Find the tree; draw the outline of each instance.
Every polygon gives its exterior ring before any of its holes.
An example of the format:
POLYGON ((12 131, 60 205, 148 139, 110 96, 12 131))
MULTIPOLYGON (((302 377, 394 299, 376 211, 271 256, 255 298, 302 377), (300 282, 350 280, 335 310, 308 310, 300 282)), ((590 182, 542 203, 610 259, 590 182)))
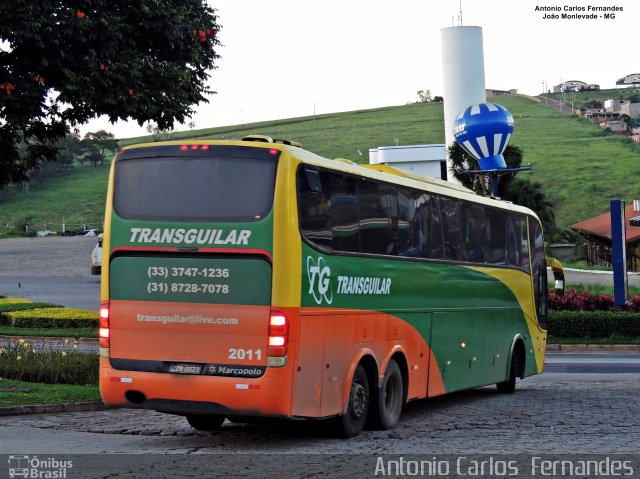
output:
POLYGON ((104 163, 104 157, 100 150, 99 144, 86 136, 81 140, 81 146, 82 150, 80 156, 79 154, 77 158, 80 163, 91 163, 95 167, 104 163))
MULTIPOLYGON (((463 174, 462 171, 467 170, 476 170, 480 169, 478 161, 474 158, 468 155, 457 143, 453 143, 448 150, 449 156, 452 162, 453 169, 452 171, 453 177, 457 180, 464 186, 483 196, 489 196, 492 192, 492 186, 483 175, 463 174)), ((514 145, 507 145, 503 154, 507 168, 518 168, 522 166, 523 154, 522 150, 518 147, 514 145)), ((506 191, 514 177, 515 173, 500 176, 500 191, 506 191)))
POLYGON ((431 102, 432 98, 430 90, 419 90, 418 92, 417 90, 418 99, 417 103, 426 103, 431 102))
POLYGON ((595 99, 590 99, 582 104, 582 107, 586 109, 602 109, 603 107, 603 102, 599 100, 595 99))
POLYGON ((149 122, 146 128, 146 130, 149 134, 153 136, 154 141, 158 142, 166 138, 173 130, 173 128, 161 128, 157 123, 153 122, 149 122))
POLYGON ((113 134, 104 130, 99 130, 96 132, 88 132, 83 139, 84 144, 91 144, 90 148, 95 149, 97 154, 95 162, 91 161, 96 167, 98 162, 101 167, 104 163, 105 155, 117 149, 118 143, 113 134))
POLYGON ((219 46, 217 16, 204 0, 140 0, 136 2, 125 0, 80 0, 73 2, 54 0, 4 0, 0 22, 0 188, 10 182, 23 181, 40 160, 53 160, 58 150, 57 144, 70 129, 100 115, 107 115, 111 121, 134 119, 141 125, 152 120, 162 129, 172 128, 175 122, 182 123, 192 115, 194 105, 207 101, 205 94, 212 93, 205 84, 219 57, 215 49, 219 46), (20 144, 26 145, 24 156, 20 154, 20 144))
POLYGON ((555 216, 554 205, 544 194, 542 185, 537 182, 533 182, 520 178, 514 178, 503 195, 503 199, 528 208, 534 211, 538 216, 545 232, 551 232, 555 226, 555 216))
MULTIPOLYGON (((57 143, 58 152, 56 156, 55 163, 63 169, 67 167, 71 167, 76 157, 82 154, 83 148, 79 134, 75 132, 67 135, 57 143)), ((32 179, 34 175, 30 175, 32 179)))

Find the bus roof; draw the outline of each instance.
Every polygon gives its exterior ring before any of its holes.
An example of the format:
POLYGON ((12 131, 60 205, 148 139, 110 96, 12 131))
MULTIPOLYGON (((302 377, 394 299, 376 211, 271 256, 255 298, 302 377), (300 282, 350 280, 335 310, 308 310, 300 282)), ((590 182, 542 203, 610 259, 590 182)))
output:
POLYGON ((423 189, 436 194, 463 199, 494 207, 522 213, 538 218, 534 212, 528 208, 497 199, 480 196, 471 190, 461 185, 434 178, 430 178, 414 174, 385 165, 376 165, 360 164, 340 159, 334 160, 325 158, 300 148, 287 149, 292 155, 304 163, 361 176, 418 189, 423 189))

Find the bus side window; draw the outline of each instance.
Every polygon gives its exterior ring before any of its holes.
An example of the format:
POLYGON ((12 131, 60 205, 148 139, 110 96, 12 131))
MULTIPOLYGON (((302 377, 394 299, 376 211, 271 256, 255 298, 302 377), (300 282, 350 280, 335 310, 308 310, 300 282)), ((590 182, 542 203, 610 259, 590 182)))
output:
POLYGON ((411 243, 408 249, 401 254, 416 257, 429 258, 431 250, 430 239, 430 224, 431 212, 430 195, 425 193, 413 192, 410 197, 410 202, 412 206, 412 214, 410 220, 410 233, 411 243))
POLYGON ((548 297, 548 293, 546 265, 546 260, 544 250, 544 242, 542 229, 539 223, 530 218, 530 234, 531 232, 530 242, 532 246, 532 270, 535 302, 539 324, 543 329, 547 329, 548 297))
POLYGON ((412 198, 411 191, 400 188, 397 195, 398 210, 397 227, 398 231, 397 236, 398 236, 397 245, 398 255, 403 256, 417 256, 414 246, 414 238, 417 233, 414 228, 413 220, 415 211, 415 203, 412 198))
POLYGON ((442 259, 444 254, 444 234, 440 199, 436 196, 431 196, 431 207, 429 241, 431 247, 430 258, 435 259, 442 259))
POLYGON ((304 237, 308 240, 321 247, 332 248, 332 234, 330 221, 329 198, 327 192, 322 190, 322 182, 321 175, 326 177, 327 173, 320 173, 315 169, 315 173, 311 172, 306 168, 302 168, 299 172, 298 180, 299 212, 300 229, 304 237))
POLYGON ((487 231, 484 207, 470 204, 463 204, 461 208, 462 217, 461 240, 461 252, 463 260, 475 263, 486 263, 485 245, 487 244, 487 231))
POLYGON ((367 180, 360 180, 358 192, 359 220, 361 253, 393 255, 397 253, 396 243, 394 231, 394 223, 397 228, 397 212, 398 206, 395 188, 378 182, 367 180))
POLYGON ((520 254, 520 259, 521 263, 518 265, 526 271, 530 271, 531 262, 530 258, 529 243, 529 239, 527 229, 527 220, 523 217, 519 217, 517 222, 518 228, 516 231, 519 232, 519 241, 521 253, 520 254))
POLYGON ((442 213, 444 237, 444 259, 456 260, 458 261, 463 260, 461 252, 461 202, 457 200, 449 198, 440 198, 440 204, 442 213))
POLYGON ((330 173, 326 173, 330 184, 330 209, 332 240, 333 249, 337 251, 351 252, 360 253, 360 231, 358 207, 357 184, 356 178, 330 173))
POLYGON ((486 212, 487 214, 487 245, 486 249, 487 257, 487 262, 494 265, 503 265, 507 263, 507 216, 502 212, 488 208, 486 212))
POLYGON ((521 251, 519 242, 520 238, 520 233, 517 229, 516 224, 519 218, 511 215, 508 219, 507 246, 507 263, 512 266, 521 267, 521 258, 520 260, 521 251))

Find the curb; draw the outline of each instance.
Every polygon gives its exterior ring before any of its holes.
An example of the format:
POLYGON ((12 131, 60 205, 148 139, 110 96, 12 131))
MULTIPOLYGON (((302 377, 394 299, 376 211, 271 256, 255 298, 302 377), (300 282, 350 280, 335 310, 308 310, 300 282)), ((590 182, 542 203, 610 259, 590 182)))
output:
POLYGON ((546 348, 546 352, 558 353, 562 353, 597 352, 628 353, 640 353, 640 345, 607 344, 547 344, 546 348))
POLYGON ((29 414, 50 414, 66 412, 81 412, 96 411, 112 409, 100 401, 94 402, 65 403, 59 404, 31 405, 25 405, 9 407, 0 407, 0 416, 26 415, 29 414))
MULTIPOLYGON (((611 270, 588 270, 573 268, 563 268, 564 271, 574 272, 579 273, 594 274, 598 274, 613 275, 613 271, 611 270)), ((636 276, 640 275, 640 273, 638 272, 627 272, 628 275, 632 276, 636 276)))

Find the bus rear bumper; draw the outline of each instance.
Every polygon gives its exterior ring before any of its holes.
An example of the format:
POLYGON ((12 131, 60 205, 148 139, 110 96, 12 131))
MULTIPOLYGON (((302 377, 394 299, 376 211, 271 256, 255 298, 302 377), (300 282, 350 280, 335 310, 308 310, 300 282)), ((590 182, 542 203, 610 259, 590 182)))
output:
POLYGON ((106 405, 117 407, 145 409, 177 414, 208 414, 254 416, 291 417, 291 395, 286 385, 290 383, 286 378, 288 368, 268 368, 263 376, 258 378, 219 377, 116 370, 110 367, 107 358, 101 358, 100 381, 100 390, 103 401, 106 405))

